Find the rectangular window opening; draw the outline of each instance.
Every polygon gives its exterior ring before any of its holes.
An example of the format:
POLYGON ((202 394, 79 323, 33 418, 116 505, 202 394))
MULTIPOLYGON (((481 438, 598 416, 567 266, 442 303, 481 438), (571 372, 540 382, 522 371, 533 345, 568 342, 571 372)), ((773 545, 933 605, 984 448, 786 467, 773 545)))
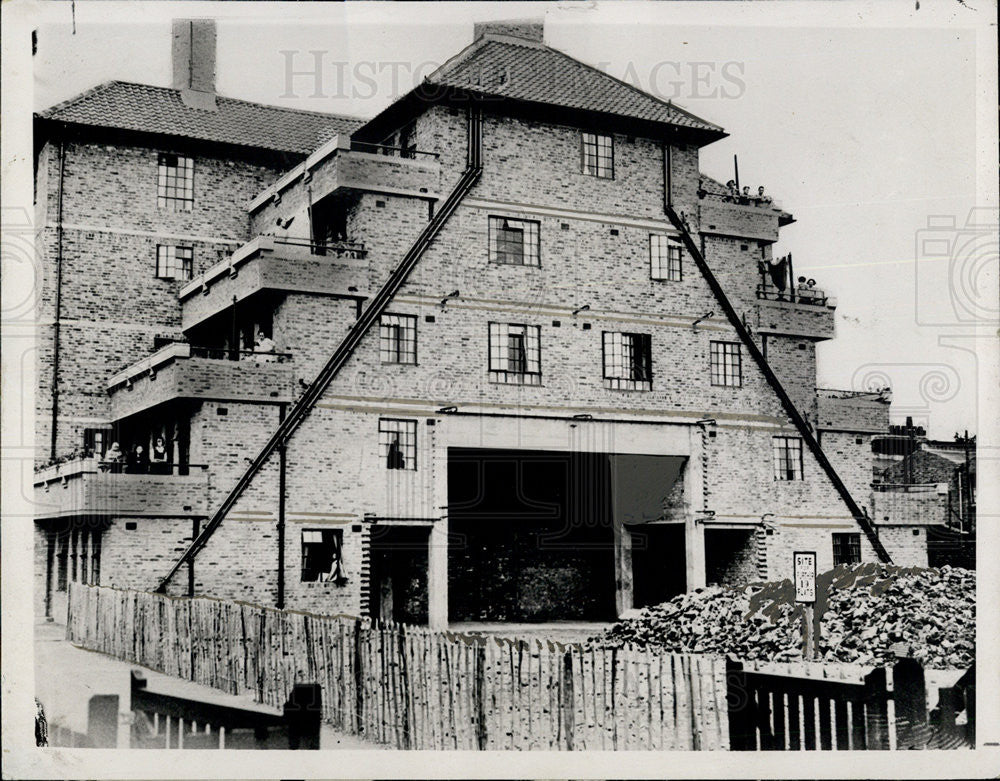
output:
POLYGON ((600 178, 614 179, 614 173, 613 137, 609 135, 583 132, 581 136, 582 155, 581 153, 582 173, 600 178))
POLYGON ((682 265, 683 249, 681 243, 671 237, 659 234, 650 234, 650 275, 653 280, 662 281, 682 281, 682 265))
POLYGON ((193 204, 193 159, 175 154, 164 153, 159 155, 158 166, 157 193, 157 203, 159 208, 177 211, 191 211, 193 204))
POLYGON ((773 459, 776 479, 780 481, 794 481, 803 479, 802 452, 802 439, 797 437, 773 437, 773 459))
POLYGON ((651 347, 651 338, 650 334, 603 332, 603 355, 605 387, 616 390, 632 390, 647 391, 652 389, 651 347))
POLYGON ((156 277, 162 279, 170 279, 184 281, 191 280, 193 273, 193 247, 166 245, 157 245, 156 277))
POLYGON ((417 469, 416 451, 417 422, 413 420, 392 419, 384 418, 379 420, 379 439, 380 457, 387 469, 396 470, 409 470, 413 471, 417 469))
POLYGON ((833 565, 836 566, 840 564, 854 564, 861 563, 860 533, 835 533, 832 535, 833 541, 833 565))
POLYGON ((741 345, 737 343, 712 341, 711 346, 711 384, 717 386, 723 386, 742 387, 742 368, 741 345))
POLYGON ((302 553, 301 582, 339 582, 342 578, 342 529, 302 529, 302 553))
POLYGON ((490 379, 496 382, 515 384, 541 385, 540 348, 540 327, 522 324, 490 323, 488 355, 490 379))
POLYGON ((417 316, 388 314, 383 314, 380 320, 380 359, 382 363, 409 364, 416 364, 416 340, 417 316))
POLYGON ((540 223, 536 221, 522 220, 491 215, 489 219, 489 262, 507 265, 518 265, 538 267, 540 263, 540 223))

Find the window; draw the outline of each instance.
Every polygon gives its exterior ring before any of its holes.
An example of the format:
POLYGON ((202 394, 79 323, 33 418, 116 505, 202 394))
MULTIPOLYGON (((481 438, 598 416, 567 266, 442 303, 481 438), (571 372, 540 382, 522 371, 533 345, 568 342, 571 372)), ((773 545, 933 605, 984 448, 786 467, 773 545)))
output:
POLYGON ((802 480, 802 440, 797 437, 773 437, 773 457, 776 479, 782 481, 802 480))
POLYGON ((191 211, 193 203, 193 159, 175 154, 159 154, 157 190, 157 204, 159 208, 168 209, 175 211, 191 211))
POLYGON ((664 281, 682 281, 682 245, 676 240, 668 236, 657 234, 650 234, 650 274, 652 279, 664 281))
POLYGON ((109 428, 86 428, 84 431, 84 455, 91 456, 103 457, 103 455, 112 440, 112 430, 109 428))
POLYGON ((162 279, 191 280, 193 271, 193 248, 189 247, 169 245, 157 245, 157 254, 156 277, 162 279))
POLYGON ((382 363, 409 364, 416 364, 416 325, 417 321, 416 316, 385 314, 380 318, 380 358, 382 363))
POLYGON ((651 356, 651 337, 647 334, 603 332, 603 355, 605 387, 618 390, 652 390, 651 356))
POLYGON ((328 582, 333 581, 341 584, 344 580, 341 563, 342 531, 338 529, 302 529, 302 553, 301 582, 328 582))
POLYGON ((520 324, 489 323, 489 372, 491 380, 502 383, 541 385, 540 350, 540 327, 520 324))
POLYGON ((582 137, 582 173, 601 178, 614 178, 613 136, 583 132, 582 137))
POLYGON ((832 535, 833 541, 833 562, 834 566, 841 564, 851 564, 860 563, 861 559, 860 540, 860 533, 835 533, 832 535))
POLYGON ((711 351, 711 384, 718 386, 742 387, 741 358, 741 345, 736 343, 712 341, 710 345, 711 351))
POLYGON ((380 456, 387 469, 404 470, 416 470, 416 421, 412 420, 388 419, 379 419, 379 440, 380 456))
POLYGON ((489 220, 489 262, 511 265, 540 266, 539 255, 539 222, 491 216, 489 220))

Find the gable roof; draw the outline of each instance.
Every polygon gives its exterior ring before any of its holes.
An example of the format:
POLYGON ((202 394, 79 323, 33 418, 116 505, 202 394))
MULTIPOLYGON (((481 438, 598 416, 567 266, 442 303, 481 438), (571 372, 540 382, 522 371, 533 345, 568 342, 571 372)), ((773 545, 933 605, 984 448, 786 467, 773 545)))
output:
POLYGON ((179 136, 194 139, 306 155, 336 134, 353 132, 364 121, 352 117, 271 106, 223 97, 217 97, 217 110, 211 111, 188 107, 182 102, 179 90, 129 82, 108 81, 38 114, 41 119, 92 126, 179 136))
POLYGON ((702 119, 670 102, 662 100, 579 60, 537 41, 506 35, 486 34, 427 77, 430 84, 461 89, 482 94, 620 116, 652 122, 724 134, 722 127, 702 119))

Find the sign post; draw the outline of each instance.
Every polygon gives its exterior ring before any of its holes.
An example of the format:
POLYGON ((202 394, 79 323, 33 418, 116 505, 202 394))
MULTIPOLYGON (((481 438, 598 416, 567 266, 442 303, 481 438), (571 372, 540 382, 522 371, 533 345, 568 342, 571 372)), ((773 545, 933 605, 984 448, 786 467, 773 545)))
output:
POLYGON ((816 600, 816 553, 799 551, 793 553, 793 574, 795 590, 795 602, 804 604, 803 631, 803 658, 808 661, 812 661, 815 657, 816 639, 813 632, 814 624, 814 604, 816 600))

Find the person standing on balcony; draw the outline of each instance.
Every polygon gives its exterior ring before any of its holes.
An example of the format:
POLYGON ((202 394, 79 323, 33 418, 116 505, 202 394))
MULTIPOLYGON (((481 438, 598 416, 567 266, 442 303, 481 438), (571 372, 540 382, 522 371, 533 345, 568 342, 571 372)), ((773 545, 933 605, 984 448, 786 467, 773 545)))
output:
POLYGON ((759 186, 758 189, 757 199, 760 205, 770 205, 772 202, 772 198, 768 195, 765 194, 765 186, 759 186))
POLYGON ((118 441, 113 441, 104 455, 102 466, 112 473, 121 473, 124 460, 124 454, 120 447, 118 441))
POLYGON ((257 362, 273 362, 277 360, 276 349, 276 345, 274 341, 265 334, 263 330, 258 330, 254 346, 254 357, 257 362))
POLYGON ((170 474, 170 467, 168 461, 168 455, 164 438, 158 435, 150 454, 150 466, 149 470, 151 474, 170 474))
POLYGON ((149 465, 148 458, 142 445, 136 444, 130 453, 125 469, 126 473, 137 474, 147 473, 149 465))
POLYGON ((738 200, 738 192, 735 180, 729 180, 726 185, 728 190, 728 200, 734 202, 738 200))

